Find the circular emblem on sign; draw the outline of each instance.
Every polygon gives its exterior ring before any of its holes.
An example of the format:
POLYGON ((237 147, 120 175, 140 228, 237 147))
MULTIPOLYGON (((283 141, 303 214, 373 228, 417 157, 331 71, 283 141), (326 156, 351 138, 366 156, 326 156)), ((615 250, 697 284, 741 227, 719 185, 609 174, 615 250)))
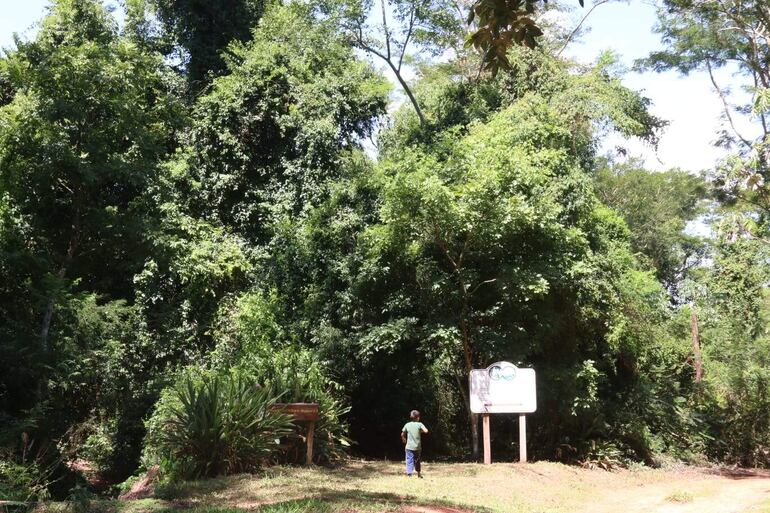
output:
POLYGON ((488 374, 491 380, 496 381, 513 381, 516 376, 516 367, 511 364, 503 363, 501 364, 495 364, 491 365, 488 369, 488 374))
POLYGON ((516 368, 513 366, 505 366, 501 368, 500 375, 500 379, 507 381, 511 381, 515 379, 516 375, 516 368))

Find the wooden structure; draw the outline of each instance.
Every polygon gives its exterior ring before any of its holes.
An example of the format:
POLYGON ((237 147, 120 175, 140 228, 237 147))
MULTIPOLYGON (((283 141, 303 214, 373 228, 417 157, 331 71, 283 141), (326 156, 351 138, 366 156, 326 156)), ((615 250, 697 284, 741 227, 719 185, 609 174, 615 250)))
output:
POLYGON ((471 371, 469 378, 470 400, 471 412, 482 415, 484 464, 491 464, 491 448, 490 415, 498 413, 519 413, 519 450, 520 462, 527 462, 526 431, 526 413, 536 412, 536 378, 534 369, 519 368, 508 362, 502 361, 494 363, 485 369, 475 369, 471 371))
MULTIPOLYGON (((491 445, 490 422, 490 413, 482 413, 483 431, 483 440, 484 464, 491 464, 491 445)), ((526 419, 526 414, 519 414, 519 459, 521 463, 527 463, 526 419)))
POLYGON ((306 441, 307 450, 306 455, 306 464, 311 465, 313 461, 313 452, 315 424, 319 417, 319 403, 277 403, 270 409, 289 415, 293 421, 304 421, 308 422, 307 436, 306 441))

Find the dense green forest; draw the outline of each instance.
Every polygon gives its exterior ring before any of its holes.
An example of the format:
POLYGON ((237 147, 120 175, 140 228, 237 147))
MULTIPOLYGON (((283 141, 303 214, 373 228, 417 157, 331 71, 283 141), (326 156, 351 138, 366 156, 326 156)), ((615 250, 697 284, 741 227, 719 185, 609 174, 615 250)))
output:
MULTIPOLYGON (((319 401, 322 415, 316 435, 317 463, 330 464, 348 455, 400 457, 399 431, 409 410, 419 408, 432 430, 425 447, 430 458, 469 460, 478 452, 478 419, 468 411, 468 371, 503 359, 538 371, 538 411, 530 417, 530 454, 538 459, 656 465, 668 460, 770 466, 770 127, 770 7, 762 0, 662 0, 658 27, 666 48, 637 65, 685 73, 729 66, 753 85, 747 107, 757 133, 737 134, 728 110, 725 132, 713 135, 730 154, 715 169, 650 172, 636 159, 602 153, 602 139, 613 132, 654 146, 667 122, 650 113, 650 100, 621 84, 623 70, 609 52, 587 67, 561 55, 574 34, 536 18, 543 10, 565 8, 531 1, 503 37, 481 1, 472 19, 465 8, 443 0, 273 2, 266 0, 127 0, 119 16, 95 0, 54 0, 35 34, 0 53, 0 496, 21 500, 65 495, 86 486, 75 462, 84 462, 110 486, 157 464, 168 479, 249 471, 270 463, 299 461, 302 450, 277 450, 276 437, 301 447, 303 430, 269 408, 275 401, 319 401), (692 223, 710 226, 710 237, 692 235, 692 223), (385 5, 390 26, 377 20, 385 5), (393 86, 379 66, 397 76, 393 86)), ((493 417, 495 453, 515 455, 518 432, 514 417, 493 417)))

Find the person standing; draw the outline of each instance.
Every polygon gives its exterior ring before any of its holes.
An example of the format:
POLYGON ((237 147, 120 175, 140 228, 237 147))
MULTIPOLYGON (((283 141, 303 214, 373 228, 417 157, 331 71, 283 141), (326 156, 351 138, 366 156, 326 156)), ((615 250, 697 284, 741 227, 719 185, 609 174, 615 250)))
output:
POLYGON ((401 435, 401 439, 405 446, 406 474, 409 478, 415 470, 419 479, 422 478, 421 471, 421 434, 428 434, 428 430, 420 420, 420 413, 417 409, 410 412, 410 421, 406 423, 402 429, 401 435))

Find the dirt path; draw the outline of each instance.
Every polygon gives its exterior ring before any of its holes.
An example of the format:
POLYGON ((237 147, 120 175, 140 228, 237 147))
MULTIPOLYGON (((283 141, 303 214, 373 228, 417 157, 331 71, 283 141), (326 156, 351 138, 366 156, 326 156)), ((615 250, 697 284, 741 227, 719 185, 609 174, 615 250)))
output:
POLYGON ((757 506, 770 501, 770 476, 760 474, 748 476, 727 476, 723 475, 707 476, 700 474, 680 480, 674 480, 662 483, 644 484, 618 494, 618 490, 601 498, 584 511, 595 513, 743 513, 756 511, 757 506))

